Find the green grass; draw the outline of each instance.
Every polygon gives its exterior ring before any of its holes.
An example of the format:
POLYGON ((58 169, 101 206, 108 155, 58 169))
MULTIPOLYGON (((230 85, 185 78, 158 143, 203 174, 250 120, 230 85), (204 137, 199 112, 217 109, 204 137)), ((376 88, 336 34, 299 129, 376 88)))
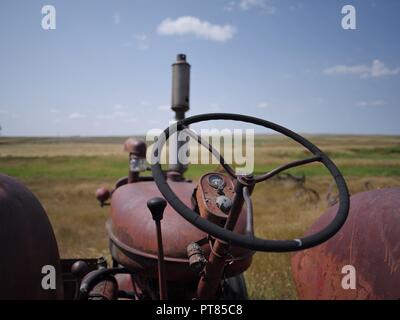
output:
POLYGON ((10 157, 0 158, 0 172, 2 172, 16 177, 28 179, 37 178, 46 178, 50 179, 59 178, 73 179, 80 178, 109 178, 123 175, 127 175, 127 170, 128 162, 126 158, 119 157, 99 156, 79 156, 75 157, 65 156, 55 157, 10 157))
MULTIPOLYGON (((123 137, 83 138, 78 137, 66 138, 8 138, 0 137, 0 172, 13 176, 24 182, 35 194, 44 206, 53 226, 62 257, 97 257, 103 255, 109 257, 107 235, 105 231, 104 224, 109 215, 109 207, 100 209, 93 193, 100 186, 112 187, 117 179, 128 174, 128 156, 122 150, 123 137)), ((321 198, 316 202, 306 195, 298 196, 298 186, 289 182, 273 180, 257 185, 253 195, 256 233, 259 237, 278 239, 300 237, 326 209, 325 195, 332 180, 327 170, 321 164, 311 164, 289 170, 293 174, 306 176, 306 186, 318 192, 321 198)), ((351 194, 366 191, 366 185, 376 188, 400 186, 400 137, 348 136, 310 136, 308 138, 326 152, 338 166, 347 181, 351 194)), ((257 253, 250 268, 245 272, 250 298, 255 299, 296 299, 297 295, 291 274, 290 254, 257 253)), ((256 136, 256 161, 255 174, 266 172, 282 164, 309 156, 301 148, 286 143, 284 139, 274 136, 256 136)), ((192 165, 186 173, 187 177, 195 180, 202 174, 221 169, 216 165, 192 165)))
MULTIPOLYGON (((25 179, 40 178, 54 179, 61 178, 66 179, 87 178, 109 178, 127 175, 127 161, 126 157, 94 156, 67 156, 45 157, 7 157, 0 158, 0 172, 16 177, 25 179)), ((377 165, 343 165, 339 167, 343 175, 360 176, 400 176, 400 166, 394 165, 387 165, 383 166, 377 165)), ((323 165, 309 165, 289 170, 287 171, 297 175, 304 174, 308 176, 325 176, 330 174, 323 165)), ((218 165, 197 165, 190 167, 185 176, 191 178, 195 178, 207 172, 216 170, 218 165)), ((282 163, 272 163, 268 165, 256 165, 254 174, 258 174, 269 171, 282 163)))

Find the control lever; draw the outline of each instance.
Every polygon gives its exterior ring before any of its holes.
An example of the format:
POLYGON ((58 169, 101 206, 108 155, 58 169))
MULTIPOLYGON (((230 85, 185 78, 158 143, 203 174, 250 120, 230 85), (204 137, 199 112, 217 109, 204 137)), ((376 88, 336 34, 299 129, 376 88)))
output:
POLYGON ((95 195, 96 195, 96 199, 100 202, 100 205, 101 207, 109 205, 110 204, 106 202, 111 196, 111 192, 106 188, 102 187, 97 189, 95 195))
POLYGON ((148 200, 147 205, 152 215, 153 220, 155 221, 157 237, 158 251, 158 271, 159 283, 160 299, 164 300, 168 299, 167 296, 166 282, 165 275, 164 256, 162 238, 161 227, 161 221, 163 217, 163 213, 167 204, 166 200, 159 197, 155 197, 148 200))
POLYGON ((246 234, 251 235, 249 236, 254 236, 254 232, 253 213, 253 206, 252 201, 250 196, 250 192, 247 186, 246 185, 243 189, 243 196, 246 206, 246 234))

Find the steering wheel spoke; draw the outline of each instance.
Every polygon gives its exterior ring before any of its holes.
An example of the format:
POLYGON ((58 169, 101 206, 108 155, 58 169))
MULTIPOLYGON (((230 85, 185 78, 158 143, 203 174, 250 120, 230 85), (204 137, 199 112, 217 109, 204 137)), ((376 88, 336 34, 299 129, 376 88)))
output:
POLYGON ((196 134, 193 130, 186 126, 181 126, 183 127, 183 131, 187 133, 188 135, 194 139, 200 144, 203 146, 210 152, 214 155, 224 169, 232 178, 236 179, 237 177, 235 173, 235 170, 225 162, 225 160, 219 152, 210 144, 204 139, 200 136, 196 134))
POLYGON ((262 175, 260 175, 254 178, 254 179, 256 183, 264 181, 269 179, 283 171, 287 170, 288 169, 315 162, 319 162, 321 161, 321 157, 320 155, 316 155, 311 157, 299 160, 296 160, 292 162, 280 166, 262 175))

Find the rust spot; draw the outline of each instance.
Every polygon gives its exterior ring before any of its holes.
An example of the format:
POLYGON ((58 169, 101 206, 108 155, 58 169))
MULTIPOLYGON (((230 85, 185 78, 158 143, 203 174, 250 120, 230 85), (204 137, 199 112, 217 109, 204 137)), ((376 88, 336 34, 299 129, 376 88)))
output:
MULTIPOLYGON (((388 188, 360 193, 351 197, 349 217, 343 227, 333 238, 321 245, 295 254, 292 258, 292 270, 300 299, 400 299, 400 245, 399 241, 400 227, 400 188, 388 188), (341 283, 344 276, 341 272, 342 267, 346 265, 353 265, 356 270, 356 289, 343 289, 341 283)), ((328 209, 326 213, 317 220, 306 234, 310 234, 320 230, 330 222, 337 209, 337 205, 328 209)))

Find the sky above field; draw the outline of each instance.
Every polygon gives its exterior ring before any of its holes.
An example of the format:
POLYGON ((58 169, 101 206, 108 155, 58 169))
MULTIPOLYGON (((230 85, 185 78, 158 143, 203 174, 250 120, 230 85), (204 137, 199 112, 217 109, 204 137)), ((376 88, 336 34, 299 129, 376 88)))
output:
POLYGON ((0 5, 0 114, 1 135, 20 135, 120 135, 141 134, 152 128, 165 128, 173 115, 169 109, 171 90, 171 66, 178 53, 185 53, 192 67, 190 115, 209 112, 230 112, 248 114, 276 122, 302 133, 400 134, 400 1, 393 0, 301 1, 253 0, 187 1, 103 1, 51 0, 43 1, 1 0, 0 5), (356 30, 342 29, 342 6, 352 4, 356 10, 356 30), (53 5, 56 11, 55 30, 42 29, 43 5, 53 5))

